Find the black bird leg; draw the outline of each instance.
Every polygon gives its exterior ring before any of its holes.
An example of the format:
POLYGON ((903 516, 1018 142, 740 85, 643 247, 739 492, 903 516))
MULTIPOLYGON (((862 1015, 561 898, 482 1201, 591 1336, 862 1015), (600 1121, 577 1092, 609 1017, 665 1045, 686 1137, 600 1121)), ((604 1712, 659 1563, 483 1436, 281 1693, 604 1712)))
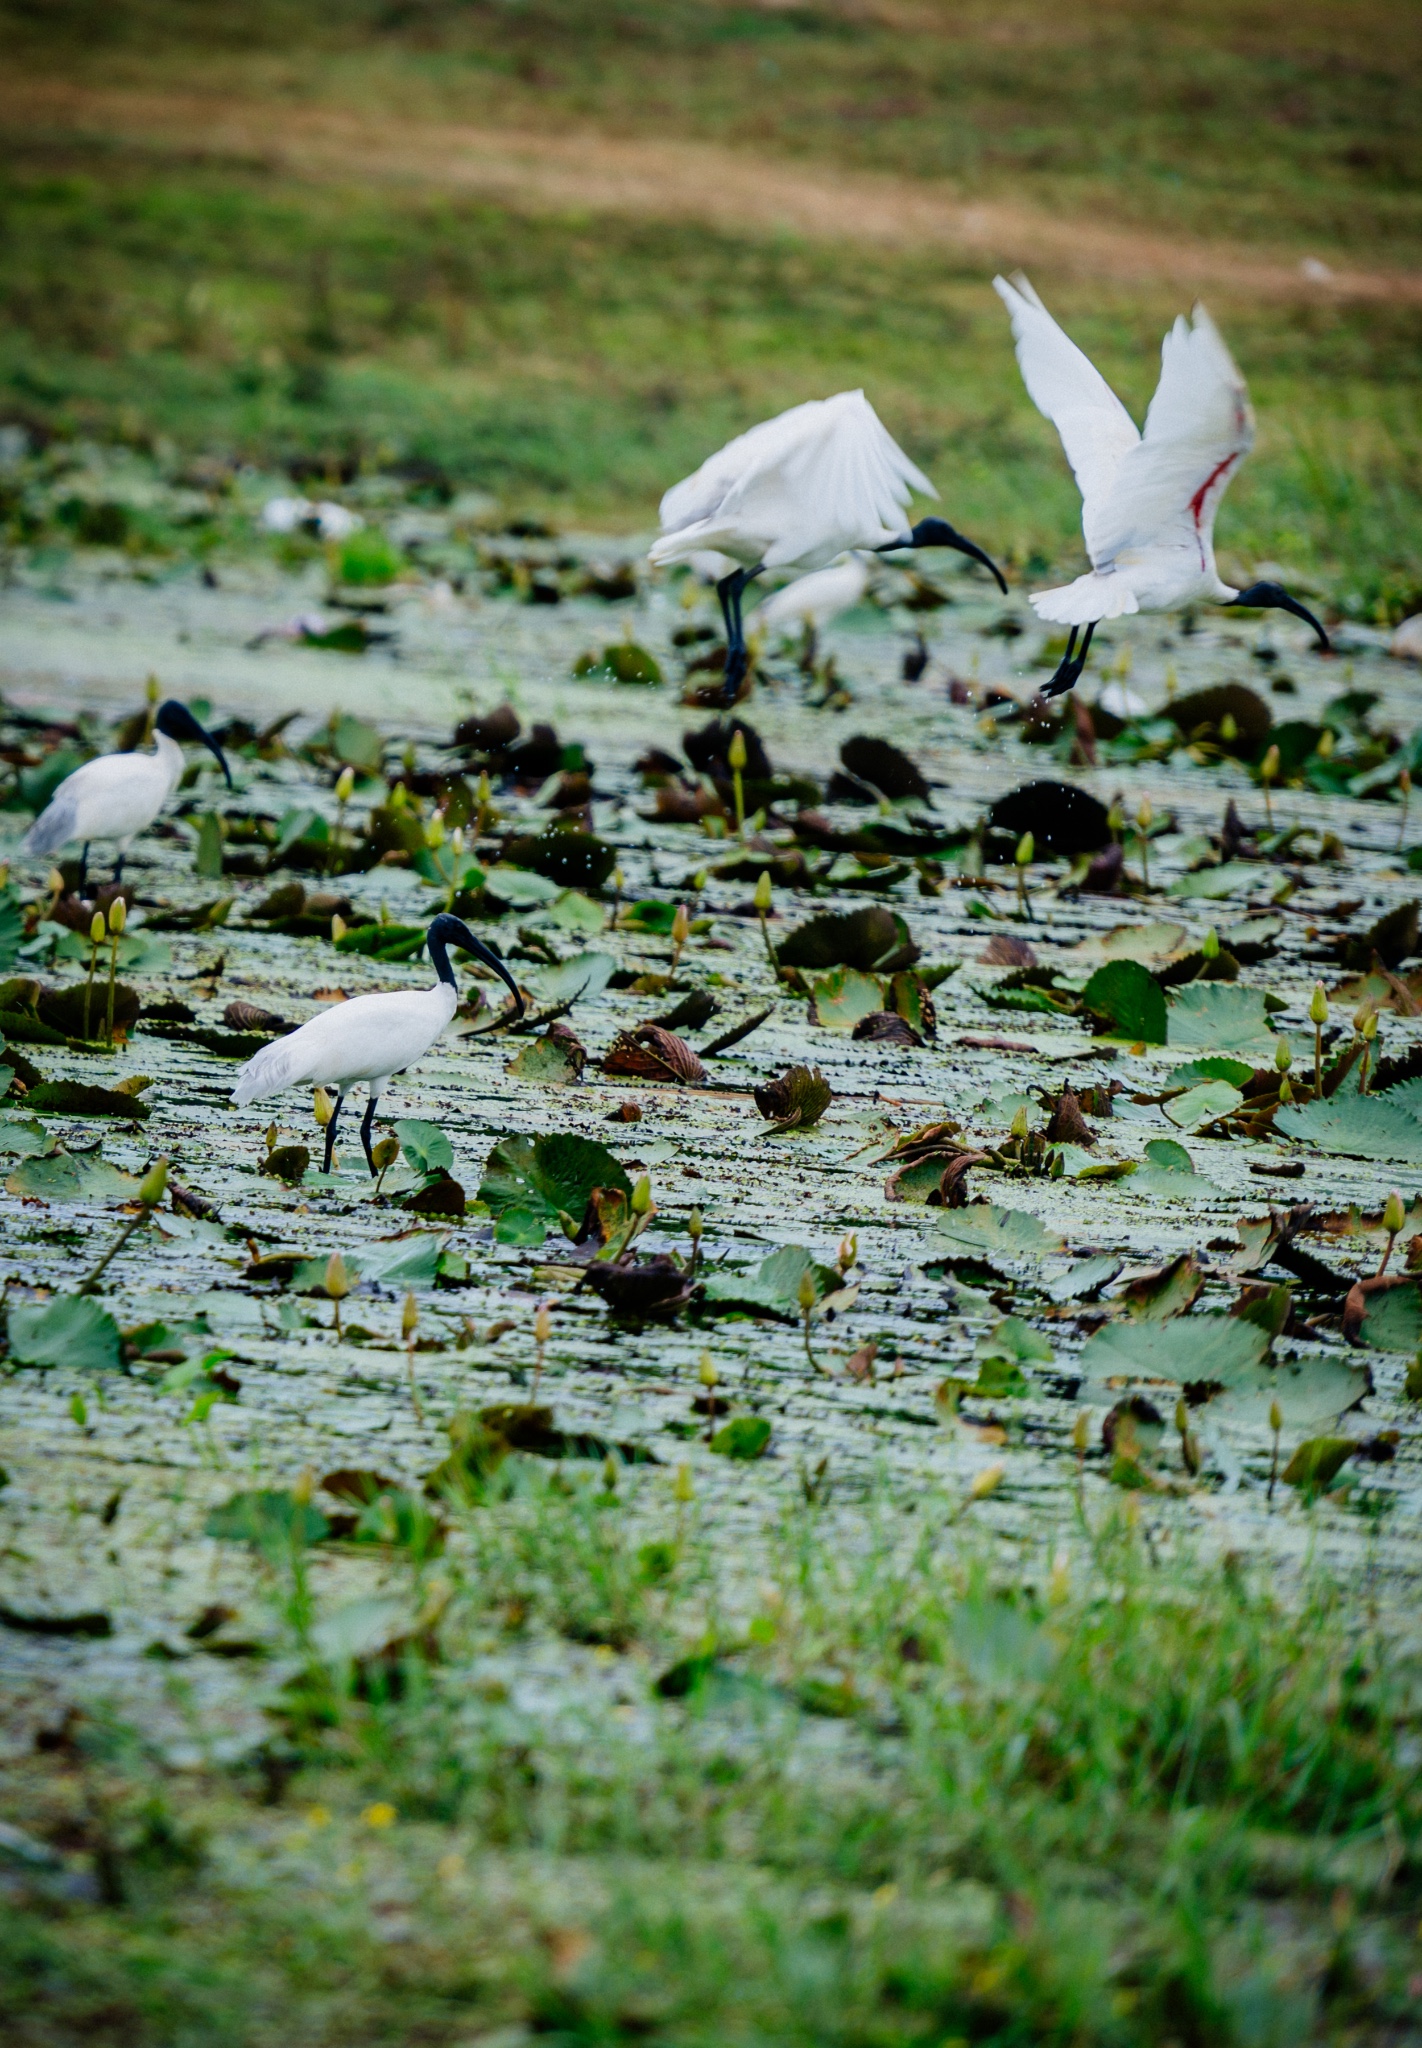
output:
POLYGON ((1315 632, 1323 652, 1331 651, 1330 641, 1324 627, 1311 611, 1287 592, 1280 584, 1267 582, 1258 582, 1239 592, 1229 605, 1259 609, 1282 609, 1306 621, 1315 632))
POLYGON ((326 1128, 325 1151, 322 1173, 326 1175, 331 1174, 337 1124, 344 1099, 344 1094, 340 1092, 337 1096, 330 1120, 326 1128))
POLYGON ((126 856, 125 852, 119 851, 112 876, 113 883, 117 885, 121 883, 126 856))
POLYGON ((1046 700, 1071 690, 1079 679, 1085 666, 1097 620, 1086 626, 1079 653, 1075 653, 1078 627, 1073 625, 1070 630, 1067 647, 1059 667, 1041 693, 1046 700))
POLYGON ((745 588, 760 573, 763 563, 751 568, 739 568, 718 582, 716 586, 727 637, 727 655, 722 694, 723 705, 730 706, 735 703, 748 668, 748 653, 745 642, 742 613, 742 599, 745 588))
POLYGON ((87 866, 89 854, 89 842, 84 842, 81 852, 78 875, 74 892, 77 897, 82 897, 87 877, 87 866))
POLYGON ((378 1098, 372 1094, 368 1102, 367 1108, 360 1126, 360 1134, 371 1177, 377 1177, 377 1169, 373 1154, 371 1133, 376 1112, 378 1098))

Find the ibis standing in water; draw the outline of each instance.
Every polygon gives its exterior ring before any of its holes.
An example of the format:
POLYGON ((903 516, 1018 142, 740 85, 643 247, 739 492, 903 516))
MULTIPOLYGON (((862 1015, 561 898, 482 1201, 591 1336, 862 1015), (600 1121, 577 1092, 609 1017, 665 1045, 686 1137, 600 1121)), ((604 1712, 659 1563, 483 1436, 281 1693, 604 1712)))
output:
POLYGON ((438 979, 432 989, 369 994, 337 1003, 291 1033, 262 1048, 240 1071, 231 1100, 240 1107, 300 1083, 335 1088, 335 1108, 326 1127, 324 1171, 330 1173, 338 1119, 346 1091, 360 1082, 368 1085, 368 1105, 359 1131, 372 1176, 376 1173, 370 1137, 378 1101, 393 1076, 413 1065, 430 1050, 454 1016, 458 1000, 456 980, 447 949, 454 944, 492 968, 513 992, 519 1018, 525 1007, 516 984, 502 960, 456 917, 444 912, 433 919, 425 942, 438 979))
POLYGON ((733 439, 663 497, 660 508, 662 534, 649 552, 653 564, 672 564, 711 550, 739 564, 716 584, 728 640, 723 701, 734 703, 748 664, 741 609, 744 588, 764 569, 820 570, 849 550, 887 551, 938 546, 960 550, 989 569, 1005 593, 1006 584, 990 557, 941 518, 925 518, 907 530, 902 521, 912 492, 937 497, 935 487, 896 444, 860 390, 801 404, 733 439))
POLYGON ((223 749, 182 703, 169 699, 159 707, 154 722, 154 752, 115 752, 86 762, 62 781, 26 836, 23 849, 29 854, 52 855, 77 840, 83 844, 78 887, 83 888, 91 841, 117 841, 114 882, 121 880, 125 858, 132 840, 154 821, 181 779, 185 762, 180 742, 198 742, 209 748, 221 766, 229 788, 233 783, 223 749))
POLYGON ((1254 418, 1242 376, 1204 307, 1196 305, 1192 323, 1179 316, 1162 343, 1162 369, 1142 434, 1099 372, 1052 318, 1026 278, 993 280, 1011 318, 1017 355, 1029 396, 1057 429, 1083 498, 1083 534, 1093 568, 1070 584, 1031 596, 1039 617, 1070 628, 1065 656, 1042 695, 1050 697, 1072 688, 1082 673, 1096 625, 1127 614, 1167 611, 1200 602, 1286 610, 1310 624, 1325 652, 1330 643, 1318 619, 1279 584, 1260 580, 1239 590, 1221 580, 1212 546, 1214 519, 1227 484, 1254 443, 1254 418))

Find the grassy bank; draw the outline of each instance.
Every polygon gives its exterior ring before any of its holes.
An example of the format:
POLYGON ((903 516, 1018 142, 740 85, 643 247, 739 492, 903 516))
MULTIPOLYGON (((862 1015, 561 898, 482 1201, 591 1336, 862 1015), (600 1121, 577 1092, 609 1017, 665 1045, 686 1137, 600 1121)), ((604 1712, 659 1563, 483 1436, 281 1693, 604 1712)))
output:
POLYGON ((214 87, 294 106, 326 103, 405 117, 712 140, 764 152, 952 181, 965 194, 1025 198, 1061 215, 1091 214, 1220 239, 1336 247, 1405 264, 1422 252, 1422 155, 1414 113, 1422 52, 1417 11, 1392 0, 1253 0, 1154 5, 1148 0, 987 0, 781 4, 776 0, 522 0, 512 6, 436 0, 56 0, 41 7, 10 0, 0 12, 19 63, 97 82, 214 87))
MULTIPOLYGON (((648 526, 660 491, 728 433, 807 394, 862 384, 967 525, 1019 566, 1078 558, 1077 503, 1054 437, 1025 400, 985 262, 926 248, 800 242, 762 222, 740 232, 619 215, 517 214, 452 190, 361 182, 358 149, 346 181, 303 182, 261 143, 224 157, 165 136, 163 93, 228 93, 268 108, 335 108, 416 123, 435 119, 708 141, 814 163, 947 178, 959 194, 1021 200, 1067 221, 1124 221, 1152 231, 1403 264, 1419 246, 1415 125, 1405 115, 1417 21, 1397 6, 1164 10, 1133 4, 995 9, 669 5, 497 7, 229 4, 195 10, 171 0, 100 9, 71 4, 4 10, 20 78, 134 87, 152 95, 151 140, 105 133, 102 109, 15 120, 0 184, 0 411, 45 432, 85 433, 339 475, 358 465, 410 465, 440 484, 491 489, 516 508, 625 528, 648 526)), ((1241 283, 1209 294, 1257 399, 1261 446, 1228 498, 1219 538, 1231 562, 1276 561, 1368 612, 1406 608, 1422 586, 1417 309, 1409 304, 1259 297, 1241 283)), ((1139 412, 1153 387, 1160 335, 1186 290, 1074 276, 1069 243, 1036 280, 1139 412)))
POLYGON ((86 2039, 136 2044, 515 2041, 1196 2043, 1403 2040, 1415 1991, 1417 1779, 1405 1669, 1350 1603, 1323 1583, 1285 1606, 1233 1564, 1210 1568, 1151 1552, 1122 1512, 1059 1533, 1005 1578, 947 1501, 928 1500, 914 1530, 898 1511, 793 1509, 783 1516, 761 1584, 745 1585, 665 1479, 620 1489, 508 1475, 476 1509, 461 1511, 439 1564, 411 1559, 406 1599, 438 1620, 395 1662, 362 1665, 321 1650, 322 1607, 300 1553, 272 1546, 263 1571, 279 1672, 264 1767, 173 1776, 148 1761, 139 1734, 94 1719, 73 1726, 57 1752, 7 1774, 7 1806, 69 1850, 99 1896, 47 1907, 35 1896, 6 1922, 0 2010, 16 2048, 86 2039), (501 1676, 500 1646, 512 1636, 582 1646, 584 1711, 551 1718, 501 1676))
MULTIPOLYGON (((42 432, 85 433, 319 472, 404 464, 442 488, 485 487, 512 505, 610 525, 647 527, 662 489, 726 435, 805 394, 863 384, 962 522, 1019 565, 1071 560, 1079 545, 1077 500, 1053 433, 1025 401, 1001 313, 982 273, 932 256, 733 239, 705 228, 610 220, 522 219, 471 200, 309 189, 231 163, 179 168, 135 151, 71 145, 16 150, 0 193, 0 274, 8 316, 0 341, 0 405, 42 432)), ((1398 608, 1422 583, 1413 312, 1367 307, 1300 308, 1215 304, 1253 384, 1262 444, 1229 497, 1219 538, 1231 560, 1280 560, 1305 577, 1398 608)), ((1058 284, 1053 301, 1139 410, 1149 396, 1169 294, 1058 284)))

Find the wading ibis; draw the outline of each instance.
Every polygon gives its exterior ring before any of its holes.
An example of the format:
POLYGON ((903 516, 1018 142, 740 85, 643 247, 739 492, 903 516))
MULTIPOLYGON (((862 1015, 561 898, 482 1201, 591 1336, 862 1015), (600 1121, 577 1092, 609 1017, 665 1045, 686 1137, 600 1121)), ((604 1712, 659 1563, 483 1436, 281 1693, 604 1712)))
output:
POLYGON ((263 1047, 239 1072, 231 1100, 240 1107, 298 1084, 323 1085, 336 1091, 335 1109, 326 1128, 324 1171, 330 1173, 337 1125, 345 1093, 357 1083, 367 1083, 369 1100, 359 1131, 372 1176, 377 1171, 372 1155, 371 1131, 379 1098, 393 1076, 413 1065, 433 1046, 454 1016, 458 1001, 456 980, 447 949, 454 944, 492 968, 512 991, 521 1018, 525 1004, 504 962, 456 917, 443 912, 432 921, 425 942, 438 979, 432 989, 369 994, 340 1002, 306 1022, 298 1030, 263 1047))
POLYGON ((83 843, 79 883, 81 890, 86 876, 90 841, 117 841, 114 881, 121 879, 125 857, 133 839, 153 822, 179 782, 185 765, 181 742, 198 742, 209 748, 221 766, 229 788, 233 782, 222 748, 182 703, 168 699, 156 712, 153 753, 121 752, 100 756, 82 765, 62 781, 26 836, 23 849, 29 854, 52 855, 77 840, 83 843))

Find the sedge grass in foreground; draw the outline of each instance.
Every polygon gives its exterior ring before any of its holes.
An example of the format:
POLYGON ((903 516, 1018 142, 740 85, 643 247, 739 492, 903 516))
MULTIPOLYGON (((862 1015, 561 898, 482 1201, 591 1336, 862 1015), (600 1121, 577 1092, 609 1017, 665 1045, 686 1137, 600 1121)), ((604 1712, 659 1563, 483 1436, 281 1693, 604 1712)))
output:
POLYGON ((299 1541, 271 1540, 253 1563, 270 1615, 273 1732, 259 1771, 164 1774, 133 1731, 81 1719, 55 1751, 7 1773, 8 1814, 73 1848, 67 1898, 57 1869, 12 1870, 3 2016, 22 2048, 75 2038, 223 2042, 499 2039, 844 2042, 1266 2042, 1403 2040, 1416 2003, 1419 1822, 1416 1652, 1384 1641, 1363 1599, 1315 1577, 1291 1600, 1275 1599, 1241 1560, 1161 1555, 1125 1510, 1098 1506, 1014 1560, 973 1533, 957 1500, 793 1508, 773 1533, 768 1565, 752 1583, 709 1540, 693 1500, 670 1505, 666 1480, 551 1480, 514 1461, 450 1514, 443 1552, 418 1542, 388 1592, 414 1620, 402 1643, 373 1657, 341 1649, 304 1578, 299 1541), (587 1646, 578 1705, 539 1686, 540 1641, 567 1663, 569 1639, 587 1646))

